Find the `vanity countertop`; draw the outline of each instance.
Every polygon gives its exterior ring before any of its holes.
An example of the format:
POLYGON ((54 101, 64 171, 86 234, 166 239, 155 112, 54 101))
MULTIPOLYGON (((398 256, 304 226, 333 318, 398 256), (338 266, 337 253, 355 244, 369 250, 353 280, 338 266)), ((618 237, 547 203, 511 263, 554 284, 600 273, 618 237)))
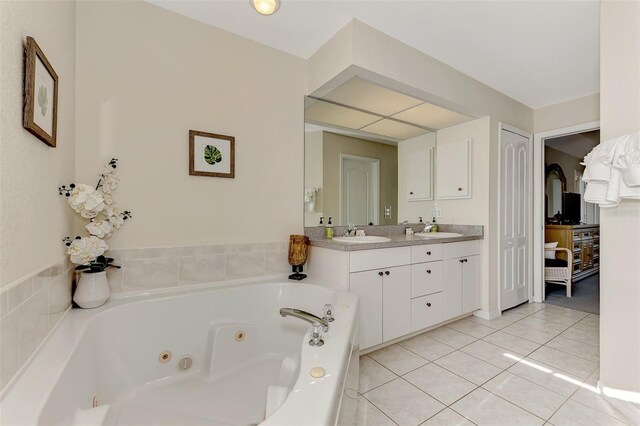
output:
MULTIPOLYGON (((306 232, 310 239, 310 245, 313 247, 319 247, 341 251, 353 251, 400 247, 446 243, 476 240, 483 240, 483 226, 461 225, 441 225, 440 227, 442 232, 456 232, 464 235, 459 237, 435 238, 428 238, 412 235, 407 235, 398 233, 370 232, 372 227, 365 227, 366 235, 377 235, 389 238, 391 241, 385 242, 354 244, 348 244, 331 241, 333 239, 325 239, 320 232, 306 232)), ((383 227, 374 227, 379 230, 383 227)), ((398 228, 396 225, 391 228, 398 228)), ((339 232, 335 235, 341 235, 339 232)))

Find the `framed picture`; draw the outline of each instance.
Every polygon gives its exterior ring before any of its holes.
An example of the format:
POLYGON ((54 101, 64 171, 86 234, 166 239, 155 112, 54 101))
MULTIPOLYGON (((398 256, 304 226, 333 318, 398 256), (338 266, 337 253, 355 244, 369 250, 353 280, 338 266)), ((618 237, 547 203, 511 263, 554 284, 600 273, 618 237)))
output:
POLYGON ((235 154, 235 138, 231 136, 222 135, 192 130, 189 130, 189 174, 196 176, 206 176, 215 177, 234 178, 235 154))
POLYGON ((27 37, 25 52, 24 104, 23 123, 24 128, 52 147, 56 146, 58 86, 58 76, 41 49, 32 37, 27 37))

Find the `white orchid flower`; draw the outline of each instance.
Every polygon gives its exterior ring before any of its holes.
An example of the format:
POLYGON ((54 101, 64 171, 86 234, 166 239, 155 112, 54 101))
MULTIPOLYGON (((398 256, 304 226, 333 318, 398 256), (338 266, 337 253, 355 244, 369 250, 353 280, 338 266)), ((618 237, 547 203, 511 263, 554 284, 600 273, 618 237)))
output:
POLYGON ((99 238, 105 238, 110 235, 112 228, 111 223, 107 220, 101 220, 97 221, 91 222, 85 227, 90 234, 99 238))

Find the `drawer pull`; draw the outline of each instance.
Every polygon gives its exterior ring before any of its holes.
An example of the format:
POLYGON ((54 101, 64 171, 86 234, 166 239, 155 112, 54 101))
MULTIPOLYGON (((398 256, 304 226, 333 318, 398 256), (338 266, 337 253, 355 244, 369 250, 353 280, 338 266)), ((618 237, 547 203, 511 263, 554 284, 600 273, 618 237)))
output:
POLYGON ((378 273, 379 276, 383 276, 383 272, 381 271, 379 272, 378 273))
POLYGON ((432 271, 430 270, 426 270, 427 275, 428 274, 431 274, 432 271))
POLYGON ((389 271, 385 271, 385 275, 388 275, 386 276, 390 275, 390 272, 389 271))
POLYGON ((429 302, 427 302, 426 305, 427 307, 431 307, 431 303, 429 302))
POLYGON ((432 253, 431 251, 427 251, 426 253, 429 257, 432 253))
POLYGON ((462 191, 464 189, 462 187, 458 187, 458 191, 462 191))

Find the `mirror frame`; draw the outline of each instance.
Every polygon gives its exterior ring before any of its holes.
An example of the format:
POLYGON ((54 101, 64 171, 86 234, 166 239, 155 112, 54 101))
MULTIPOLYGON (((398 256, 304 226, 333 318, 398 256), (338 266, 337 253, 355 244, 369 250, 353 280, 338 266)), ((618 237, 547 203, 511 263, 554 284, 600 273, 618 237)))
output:
POLYGON ((548 211, 548 202, 547 181, 549 176, 552 172, 556 172, 559 176, 561 183, 563 193, 567 191, 567 180, 562 168, 558 163, 551 163, 545 167, 545 179, 544 183, 545 193, 545 218, 549 220, 548 211))

